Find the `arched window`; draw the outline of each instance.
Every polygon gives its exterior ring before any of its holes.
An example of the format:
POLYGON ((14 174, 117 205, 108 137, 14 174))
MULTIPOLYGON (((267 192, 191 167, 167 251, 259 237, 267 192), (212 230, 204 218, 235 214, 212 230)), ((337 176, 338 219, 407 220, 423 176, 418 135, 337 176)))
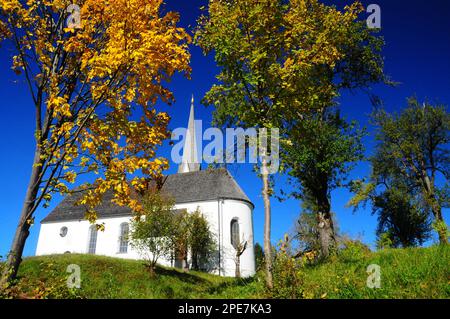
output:
POLYGON ((234 248, 237 248, 239 244, 240 240, 239 231, 239 224, 237 219, 233 219, 230 224, 231 236, 231 243, 234 248))
POLYGON ((89 238, 88 253, 91 254, 95 254, 96 250, 97 234, 97 229, 96 225, 91 225, 89 229, 89 238))
POLYGON ((127 223, 122 223, 120 226, 119 246, 119 253, 127 253, 128 247, 128 242, 129 228, 129 224, 127 223))

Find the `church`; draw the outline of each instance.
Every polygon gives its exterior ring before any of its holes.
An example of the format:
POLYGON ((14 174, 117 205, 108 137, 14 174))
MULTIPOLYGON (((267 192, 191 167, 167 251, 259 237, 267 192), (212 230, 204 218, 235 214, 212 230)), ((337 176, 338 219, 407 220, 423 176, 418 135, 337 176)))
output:
MULTIPOLYGON (((253 233, 253 204, 229 172, 223 168, 202 170, 198 159, 194 110, 194 104, 192 99, 188 126, 184 143, 182 160, 176 174, 167 175, 161 191, 170 195, 175 200, 175 209, 193 212, 198 209, 208 221, 210 229, 214 236, 217 248, 216 257, 211 263, 210 272, 222 276, 235 276, 236 264, 236 254, 235 245, 239 242, 247 241, 247 247, 240 257, 240 273, 244 278, 255 274, 254 240, 253 233)), ((128 207, 121 207, 111 202, 112 194, 105 194, 103 202, 97 209, 98 223, 103 223, 105 227, 104 231, 97 231, 96 227, 84 219, 85 207, 75 205, 82 194, 75 193, 63 199, 59 205, 42 220, 36 251, 36 255, 75 253, 95 254, 120 258, 141 259, 140 255, 129 243, 127 237, 133 212, 128 207)), ((158 263, 165 266, 180 267, 180 261, 173 259, 160 259, 158 263)))

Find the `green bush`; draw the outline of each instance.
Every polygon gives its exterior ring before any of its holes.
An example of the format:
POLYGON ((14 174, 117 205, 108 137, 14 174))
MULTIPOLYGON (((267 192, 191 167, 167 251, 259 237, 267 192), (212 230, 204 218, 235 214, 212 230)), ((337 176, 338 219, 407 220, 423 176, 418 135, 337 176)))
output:
POLYGON ((293 258, 287 247, 288 243, 282 243, 281 249, 276 252, 273 265, 273 290, 271 294, 273 298, 290 299, 298 299, 303 297, 303 284, 304 280, 303 263, 303 259, 293 258))
POLYGON ((348 263, 356 262, 364 259, 370 255, 370 248, 359 240, 344 239, 343 241, 341 249, 338 250, 337 254, 340 261, 348 263))

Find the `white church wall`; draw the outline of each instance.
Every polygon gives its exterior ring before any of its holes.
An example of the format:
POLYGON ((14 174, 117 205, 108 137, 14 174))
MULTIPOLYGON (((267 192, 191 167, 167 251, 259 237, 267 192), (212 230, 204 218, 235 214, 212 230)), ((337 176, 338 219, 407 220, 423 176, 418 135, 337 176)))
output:
MULTIPOLYGON (((37 247, 36 251, 36 255, 62 254, 67 252, 74 253, 88 253, 89 237, 89 229, 92 224, 85 220, 79 221, 69 221, 45 223, 41 224, 41 229, 39 235, 37 247), (65 237, 60 237, 60 231, 62 227, 67 227, 68 231, 65 237)), ((99 255, 130 259, 142 259, 139 254, 129 243, 127 253, 123 253, 119 252, 119 246, 120 228, 122 223, 130 223, 131 217, 116 217, 114 218, 108 218, 98 219, 99 224, 105 223, 105 231, 98 231, 97 236, 96 250, 94 254, 99 255)), ((161 257, 159 263, 166 266, 171 266, 172 262, 161 257)))
POLYGON ((237 219, 239 223, 240 233, 240 237, 247 241, 247 249, 240 258, 241 270, 241 274, 244 278, 255 274, 254 242, 253 233, 253 227, 252 208, 248 203, 240 201, 225 199, 226 200, 179 204, 175 205, 177 209, 185 209, 189 212, 195 211, 198 207, 209 223, 211 230, 215 235, 217 243, 220 247, 220 273, 217 268, 213 273, 228 276, 235 276, 235 250, 231 243, 231 231, 230 227, 232 219, 237 219))
POLYGON ((66 222, 56 222, 41 224, 39 236, 36 251, 36 255, 60 254, 68 251, 72 253, 87 253, 87 246, 83 247, 80 245, 83 237, 87 245, 88 232, 89 230, 89 221, 68 221, 66 222), (60 237, 60 231, 62 227, 67 227, 68 231, 65 237, 60 237))
MULTIPOLYGON (((221 268, 215 267, 212 273, 228 276, 235 276, 235 261, 234 257, 235 251, 231 244, 231 235, 230 224, 234 217, 239 221, 240 236, 248 241, 247 248, 241 258, 241 275, 245 277, 254 275, 255 267, 253 237, 252 208, 245 202, 233 200, 215 200, 202 202, 179 204, 175 205, 175 209, 185 209, 189 212, 194 212, 198 207, 207 220, 218 244, 221 246, 220 252, 221 268)), ((41 226, 36 252, 37 255, 62 254, 66 252, 75 253, 88 253, 90 223, 84 219, 79 221, 68 221, 44 223, 41 226), (68 231, 65 237, 60 236, 61 227, 67 227, 68 231)), ((120 227, 123 222, 130 223, 131 217, 99 218, 98 223, 104 223, 106 230, 97 232, 97 241, 95 254, 114 257, 132 259, 141 259, 140 255, 129 244, 127 253, 119 253, 119 245, 120 227)), ((166 266, 173 266, 172 260, 160 259, 159 263, 166 266)), ((215 262, 219 259, 217 255, 215 262)))
POLYGON ((254 246, 252 214, 252 208, 245 202, 233 200, 225 200, 224 203, 223 208, 222 239, 222 251, 225 273, 226 276, 235 276, 236 265, 235 260, 236 251, 231 243, 231 223, 233 219, 237 219, 239 226, 239 236, 241 240, 247 241, 247 247, 243 254, 240 257, 240 266, 241 276, 246 277, 251 276, 255 274, 255 265, 254 246))

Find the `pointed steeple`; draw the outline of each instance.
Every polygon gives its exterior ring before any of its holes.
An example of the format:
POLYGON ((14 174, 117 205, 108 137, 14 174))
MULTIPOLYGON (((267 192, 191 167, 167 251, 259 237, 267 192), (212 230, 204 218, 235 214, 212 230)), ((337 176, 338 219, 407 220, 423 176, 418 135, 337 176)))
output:
POLYGON ((200 171, 200 164, 198 158, 197 150, 196 133, 195 121, 194 112, 194 97, 192 94, 190 113, 189 119, 188 126, 186 133, 185 141, 183 149, 183 154, 182 161, 179 166, 178 173, 183 173, 187 172, 200 171))

